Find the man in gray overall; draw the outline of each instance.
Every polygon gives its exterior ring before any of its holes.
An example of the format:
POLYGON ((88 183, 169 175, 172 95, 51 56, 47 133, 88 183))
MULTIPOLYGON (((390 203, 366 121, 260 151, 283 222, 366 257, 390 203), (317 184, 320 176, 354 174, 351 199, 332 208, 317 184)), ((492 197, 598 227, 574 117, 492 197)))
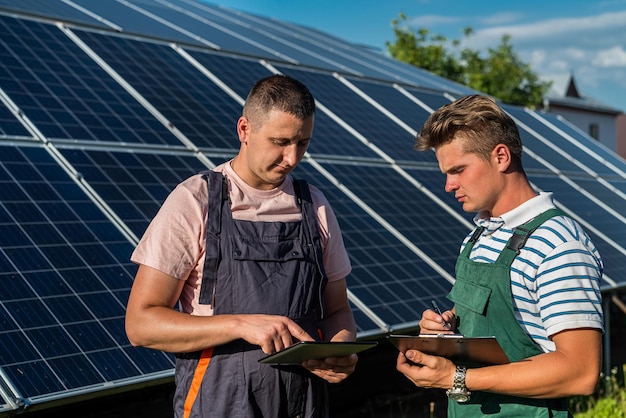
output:
POLYGON ((356 355, 307 361, 295 366, 275 366, 257 362, 264 356, 282 350, 297 341, 355 341, 356 328, 347 297, 345 278, 351 268, 335 215, 323 194, 313 186, 291 177, 290 173, 303 158, 312 135, 315 107, 313 96, 303 84, 289 77, 274 75, 258 81, 249 93, 237 125, 241 149, 236 157, 212 170, 197 174, 179 184, 166 200, 146 231, 131 258, 139 266, 127 305, 126 330, 131 344, 176 353, 176 387, 174 409, 176 417, 328 417, 327 383, 340 382, 352 373, 358 360, 356 355), (178 301, 181 311, 174 309, 178 301))
POLYGON ((474 222, 478 226, 464 240, 456 266, 456 280, 448 296, 454 307, 440 314, 432 310, 425 311, 420 322, 420 332, 432 334, 458 332, 468 337, 494 335, 511 361, 507 364, 477 367, 413 350, 398 354, 397 369, 419 387, 447 389, 449 417, 568 417, 566 396, 593 394, 601 369, 601 338, 603 322, 599 284, 603 269, 601 258, 592 242, 577 222, 555 207, 551 193, 537 193, 530 184, 522 167, 522 142, 515 122, 491 98, 474 94, 443 106, 429 117, 416 139, 416 149, 423 150, 434 149, 442 172, 446 175, 445 190, 453 193, 466 212, 477 212, 474 222))

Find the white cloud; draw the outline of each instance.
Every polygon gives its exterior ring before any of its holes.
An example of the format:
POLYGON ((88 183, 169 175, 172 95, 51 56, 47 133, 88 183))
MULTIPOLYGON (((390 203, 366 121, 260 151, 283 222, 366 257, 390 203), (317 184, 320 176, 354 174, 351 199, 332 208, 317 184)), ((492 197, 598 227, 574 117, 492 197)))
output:
POLYGON ((626 11, 621 12, 607 13, 588 17, 551 19, 530 23, 489 27, 484 29, 476 30, 474 37, 474 42, 480 45, 492 45, 494 40, 498 40, 505 34, 511 35, 513 43, 521 45, 539 42, 543 44, 551 44, 557 42, 561 44, 565 42, 571 45, 577 44, 604 45, 613 45, 625 39, 626 35, 626 11))
POLYGON ((435 33, 442 33, 450 39, 461 39, 465 46, 486 53, 488 48, 493 48, 500 44, 503 35, 509 35, 514 50, 522 60, 530 64, 534 72, 544 81, 553 81, 551 95, 562 96, 565 92, 571 76, 574 75, 579 92, 584 96, 608 100, 607 104, 624 109, 624 101, 621 88, 626 85, 626 11, 617 11, 584 17, 564 18, 549 18, 540 21, 528 22, 528 15, 509 13, 486 15, 481 18, 471 18, 467 16, 443 16, 429 15, 414 19, 410 22, 417 27, 427 27, 435 33), (469 39, 463 39, 460 27, 473 27, 474 32, 469 39), (445 30, 454 30, 459 33, 450 33, 445 30))
POLYGON ((594 63, 601 67, 626 67, 626 51, 620 46, 616 46, 606 50, 599 51, 596 56, 594 63))

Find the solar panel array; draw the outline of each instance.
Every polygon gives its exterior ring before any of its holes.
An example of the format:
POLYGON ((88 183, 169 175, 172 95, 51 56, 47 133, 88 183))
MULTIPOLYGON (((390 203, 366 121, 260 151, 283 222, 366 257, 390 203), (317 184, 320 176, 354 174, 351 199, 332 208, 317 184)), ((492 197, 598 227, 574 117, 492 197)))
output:
MULTIPOLYGON (((293 76, 308 84, 319 104, 313 141, 304 160, 295 172, 323 190, 337 214, 354 269, 348 278, 349 296, 362 339, 413 329, 432 298, 443 304, 452 282, 459 243, 471 227, 471 218, 444 189, 433 152, 419 153, 412 150, 414 135, 432 110, 472 90, 312 29, 190 0, 20 0, 0 0, 0 314, 0 413, 60 399, 70 400, 113 387, 130 388, 136 384, 171 376, 174 363, 171 354, 131 347, 124 333, 124 310, 136 267, 129 260, 130 253, 167 194, 180 181, 201 170, 211 168, 237 154, 235 126, 245 96, 255 80, 279 71, 293 76)), ((626 284, 626 163, 560 117, 505 105, 522 130, 529 177, 538 190, 555 190, 557 202, 586 227, 605 259, 604 291, 626 284)))

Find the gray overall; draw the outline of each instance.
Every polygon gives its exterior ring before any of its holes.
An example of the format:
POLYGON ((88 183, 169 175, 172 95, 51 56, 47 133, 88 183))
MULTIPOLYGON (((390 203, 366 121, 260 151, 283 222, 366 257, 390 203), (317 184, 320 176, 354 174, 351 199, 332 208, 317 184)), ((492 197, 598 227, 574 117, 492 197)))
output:
MULTIPOLYGON (((318 338, 318 326, 323 314, 322 297, 327 280, 323 267, 318 225, 308 186, 304 181, 294 181, 297 202, 301 209, 302 222, 253 222, 232 219, 227 183, 220 172, 208 171, 203 174, 208 183, 209 198, 206 256, 199 303, 213 305, 215 315, 226 314, 266 314, 287 316, 304 328, 312 337, 318 338)), ((176 390, 174 402, 175 417, 272 417, 328 417, 327 382, 314 376, 300 366, 274 366, 257 362, 266 355, 258 347, 240 339, 227 344, 206 349, 201 352, 177 354, 176 363, 176 390)))

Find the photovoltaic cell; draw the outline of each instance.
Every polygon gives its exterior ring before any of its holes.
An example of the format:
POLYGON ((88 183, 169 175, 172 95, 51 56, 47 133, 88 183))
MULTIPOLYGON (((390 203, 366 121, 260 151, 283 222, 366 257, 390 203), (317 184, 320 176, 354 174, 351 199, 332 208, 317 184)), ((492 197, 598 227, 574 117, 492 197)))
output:
POLYGON ((80 22, 90 25, 105 26, 101 22, 61 1, 57 0, 22 0, 18 1, 12 0, 0 0, 0 9, 5 9, 24 12, 42 16, 58 18, 65 21, 80 22))
POLYGON ((131 344, 114 337, 104 323, 108 321, 118 322, 117 327, 123 327, 126 298, 136 268, 128 260, 132 245, 69 177, 44 148, 0 146, 0 224, 3 231, 0 240, 0 315, 1 320, 0 344, 11 344, 2 349, 0 366, 17 389, 25 398, 71 391, 144 374, 145 367, 167 370, 173 366, 171 358, 163 354, 142 362, 132 361, 123 350, 131 344), (102 359, 114 358, 120 367, 103 366, 102 359))
POLYGON ((32 137, 26 129, 16 118, 3 103, 0 103, 0 137, 13 136, 32 137))
POLYGON ((190 64, 169 46, 88 32, 77 31, 78 35, 100 56, 110 65, 197 147, 216 150, 239 150, 239 142, 236 132, 236 122, 241 113, 241 106, 213 82, 190 64))
POLYGON ((560 171, 567 173, 578 174, 584 173, 583 169, 576 163, 584 160, 584 154, 579 149, 574 147, 561 136, 555 135, 548 131, 545 126, 527 114, 524 109, 516 106, 502 105, 503 109, 516 119, 522 138, 523 145, 531 150, 542 158, 548 161, 553 165, 559 167, 560 171), (552 146, 547 144, 548 140, 552 146))
POLYGON ((621 193, 626 194, 626 179, 607 179, 607 180, 610 184, 621 192, 621 193))
POLYGON ((454 267, 460 242, 469 232, 469 228, 460 221, 456 220, 453 216, 390 167, 371 167, 347 164, 331 164, 323 163, 325 168, 352 191, 379 215, 387 221, 412 243, 454 277, 454 267), (445 225, 445 234, 441 231, 445 225))
POLYGON ((412 135, 378 110, 371 104, 361 99, 351 90, 331 75, 318 72, 308 71, 292 68, 279 67, 281 71, 304 82, 311 90, 314 96, 367 139, 396 161, 417 161, 432 160, 428 155, 412 152, 414 140, 412 135))
MULTIPOLYGON (((346 278, 349 290, 392 329, 401 329, 411 322, 418 321, 424 309, 428 308, 432 297, 444 297, 452 285, 384 227, 338 189, 310 165, 303 162, 296 169, 293 175, 297 178, 303 178, 320 189, 331 203, 341 228, 343 238, 353 266, 352 273, 346 278)), ((365 332, 373 330, 363 327, 370 321, 358 323, 360 330, 365 332)), ((350 172, 339 179, 343 182, 348 176, 352 177, 354 173, 350 172)), ((381 192, 377 187, 368 192, 375 193, 381 192)), ((388 213, 381 213, 387 221, 394 221, 386 217, 388 213)), ((346 166, 341 166, 340 171, 346 170, 346 166)), ((381 177, 389 173, 381 172, 381 177)))
POLYGON ((202 18, 196 14, 179 12, 179 8, 173 7, 166 8, 158 6, 153 2, 134 2, 142 8, 161 17, 166 17, 168 21, 205 39, 209 40, 223 51, 235 51, 247 55, 276 59, 281 60, 286 60, 286 52, 281 53, 269 47, 267 38, 263 35, 245 28, 239 27, 235 30, 231 30, 223 25, 225 24, 214 17, 210 19, 202 18))
MULTIPOLYGON (((398 90, 388 83, 376 82, 353 78, 346 78, 352 84, 353 84, 379 104, 401 120, 403 122, 412 128, 415 132, 419 131, 430 114, 429 111, 421 107, 398 90)), ((430 162, 437 163, 433 155, 430 162)))
MULTIPOLYGON (((404 167, 404 170, 409 174, 432 194, 436 196, 440 201, 467 221, 472 228, 474 224, 472 220, 476 214, 472 212, 465 212, 462 208, 462 204, 458 202, 454 196, 454 192, 445 192, 445 185, 446 177, 440 171, 438 166, 433 167, 422 167, 418 168, 412 167, 404 167)), ((460 247, 461 240, 464 236, 459 238, 459 245, 460 247)), ((433 151, 424 151, 428 153, 433 151)))
POLYGON ((79 0, 73 0, 73 2, 94 13, 112 23, 122 28, 124 32, 133 33, 138 33, 172 41, 187 43, 209 47, 209 44, 204 44, 193 36, 171 27, 152 18, 141 12, 118 1, 101 1, 79 0))
MULTIPOLYGON (((384 79, 396 82, 414 84, 422 87, 448 91, 458 94, 471 94, 473 90, 408 64, 397 61, 385 56, 384 51, 372 50, 367 47, 350 43, 314 29, 281 21, 249 16, 251 15, 235 13, 240 19, 251 20, 255 26, 264 25, 264 30, 268 26, 280 32, 282 37, 292 39, 294 43, 304 46, 314 54, 324 57, 329 57, 334 61, 342 64, 345 68, 343 73, 360 75, 377 79, 384 79)), ((329 68, 329 65, 312 65, 308 62, 302 60, 301 65, 322 68, 329 68)), ((228 8, 223 10, 229 12, 228 8)))
MULTIPOLYGON (((339 125, 319 109, 316 110, 313 138, 307 151, 314 155, 329 155, 347 157, 373 158, 377 159, 381 157, 357 139, 344 128, 339 125)), ((223 82, 235 89, 239 96, 244 99, 256 81, 272 74, 270 71, 256 62, 252 62, 242 65, 247 61, 235 58, 190 51, 193 56, 205 67, 214 74, 223 82)))
MULTIPOLYGON (((443 92, 435 93, 437 92, 428 92, 421 90, 408 86, 402 86, 403 89, 420 100, 434 111, 445 105, 450 103, 453 99, 451 99, 443 95, 443 92)), ((417 131, 421 130, 422 126, 418 126, 417 131)), ((450 95, 448 91, 449 96, 453 97, 453 95, 450 95)))
MULTIPOLYGON (((199 13, 206 12, 210 20, 220 16, 231 25, 237 25, 236 30, 245 34, 251 38, 278 49, 288 57, 297 60, 299 65, 310 66, 316 68, 323 68, 347 74, 353 74, 399 81, 405 80, 399 74, 405 70, 398 72, 398 67, 388 61, 392 61, 379 52, 368 52, 361 46, 353 45, 318 31, 267 18, 240 13, 235 10, 215 7, 209 4, 183 1, 179 2, 199 13), (278 39, 283 41, 277 44, 273 39, 278 39), (248 32, 248 27, 253 32, 248 32)), ((431 76, 425 76, 417 69, 413 67, 405 75, 420 79, 421 84, 431 84, 435 78, 431 76)), ((267 54, 263 54, 268 58, 272 58, 267 54)), ((444 83, 439 81, 439 87, 444 83)), ((285 61, 279 57, 278 61, 285 61)))
POLYGON ((3 34, 0 46, 0 81, 6 94, 12 99, 45 136, 52 140, 61 139, 180 145, 179 141, 111 78, 106 73, 55 26, 22 19, 0 16, 0 30, 3 34))
POLYGON ((357 332, 362 335, 367 332, 373 334, 378 334, 382 332, 386 332, 386 329, 382 328, 378 325, 366 314, 358 307, 351 303, 350 302, 350 307, 352 312, 355 319, 357 332))
MULTIPOLYGON (((615 245, 607 241, 604 236, 616 243, 621 249, 626 248, 626 239, 623 222, 607 212, 600 206, 587 198, 579 191, 556 176, 546 176, 528 175, 531 182, 544 191, 553 191, 555 200, 580 217, 604 235, 600 236, 590 228, 584 227, 599 250, 604 262, 605 273, 615 281, 621 283, 626 282, 626 268, 623 262, 618 261, 623 259, 624 255, 615 245)), ((603 282, 603 286, 608 287, 609 283, 603 282)), ((622 215, 626 212, 621 211, 622 215)))
MULTIPOLYGON (((229 9, 215 7, 207 3, 179 1, 177 7, 187 8, 195 15, 210 21, 234 34, 231 39, 236 36, 240 36, 257 46, 265 48, 260 53, 256 51, 256 56, 278 61, 283 61, 316 67, 322 67, 344 72, 356 72, 344 65, 345 57, 335 57, 336 53, 331 49, 317 51, 318 47, 308 43, 306 39, 295 38, 292 32, 286 30, 281 22, 274 21, 260 17, 248 19, 247 17, 235 14, 229 9)), ((220 45, 223 51, 240 51, 227 37, 220 45)))
MULTIPOLYGON (((626 161, 617 154, 575 127, 571 122, 565 120, 561 117, 557 115, 548 113, 535 113, 539 118, 546 121, 557 129, 557 134, 561 135, 561 131, 565 135, 573 139, 577 144, 585 149, 590 149, 594 154, 598 155, 599 159, 605 163, 600 167, 594 166, 599 174, 603 174, 612 175, 616 173, 616 169, 620 171, 623 178, 626 171, 626 161)), ((588 155, 583 161, 589 159, 588 155)))
POLYGON ((61 150, 64 156, 93 188, 131 229, 137 237, 141 237, 149 223, 155 215, 165 199, 178 183, 200 171, 208 169, 194 155, 179 155, 157 154, 142 152, 132 152, 117 150, 107 151, 68 149, 61 150))

